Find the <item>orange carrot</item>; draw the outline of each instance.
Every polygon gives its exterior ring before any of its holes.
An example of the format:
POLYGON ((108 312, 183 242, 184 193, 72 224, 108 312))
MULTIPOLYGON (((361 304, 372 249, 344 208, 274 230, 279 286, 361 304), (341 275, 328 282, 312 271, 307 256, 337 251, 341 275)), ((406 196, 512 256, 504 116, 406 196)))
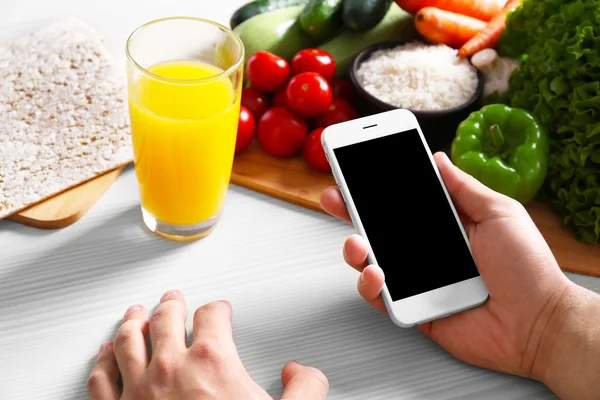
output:
POLYGON ((502 12, 504 6, 508 0, 395 0, 398 6, 404 10, 412 14, 416 13, 421 9, 427 7, 435 7, 445 11, 449 11, 479 19, 487 22, 502 12))
POLYGON ((451 47, 459 48, 472 38, 479 32, 487 26, 486 22, 470 17, 432 7, 425 7, 417 12, 414 19, 416 28, 419 33, 427 39, 433 42, 447 45, 451 47))
POLYGON ((506 19, 509 12, 520 6, 521 2, 520 0, 510 0, 503 10, 502 13, 493 18, 484 29, 472 38, 459 49, 458 55, 461 57, 468 57, 486 48, 496 48, 500 36, 506 27, 506 19))

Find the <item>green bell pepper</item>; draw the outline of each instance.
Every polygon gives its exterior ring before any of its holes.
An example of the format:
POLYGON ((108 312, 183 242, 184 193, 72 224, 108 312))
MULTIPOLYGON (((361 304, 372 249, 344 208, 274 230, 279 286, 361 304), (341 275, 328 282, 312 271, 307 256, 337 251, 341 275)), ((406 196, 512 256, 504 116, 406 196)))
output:
POLYGON ((471 175, 490 188, 525 204, 533 200, 543 183, 546 177, 548 163, 549 143, 543 128, 533 115, 524 110, 510 107, 500 104, 484 106, 480 111, 471 113, 468 118, 459 125, 451 149, 451 159, 456 166, 471 175))

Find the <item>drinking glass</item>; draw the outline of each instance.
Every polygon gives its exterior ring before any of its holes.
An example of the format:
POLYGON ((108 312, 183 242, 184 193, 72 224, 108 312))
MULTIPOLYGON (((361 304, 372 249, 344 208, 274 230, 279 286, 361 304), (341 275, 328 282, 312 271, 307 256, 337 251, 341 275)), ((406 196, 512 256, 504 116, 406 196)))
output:
POLYGON ((128 39, 126 44, 128 97, 135 166, 144 224, 152 231, 167 238, 177 240, 195 240, 206 236, 217 226, 228 188, 233 163, 243 78, 244 50, 242 42, 232 31, 221 25, 201 18, 185 17, 171 17, 150 22, 136 29, 128 39))

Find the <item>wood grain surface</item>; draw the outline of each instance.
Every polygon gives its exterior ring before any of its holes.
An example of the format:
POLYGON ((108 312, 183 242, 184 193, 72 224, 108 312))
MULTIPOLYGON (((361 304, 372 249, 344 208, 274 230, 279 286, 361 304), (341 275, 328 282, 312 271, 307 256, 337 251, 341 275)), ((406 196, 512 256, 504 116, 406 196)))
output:
MULTIPOLYGON (((301 157, 286 159, 276 159, 263 152, 255 143, 248 151, 238 156, 235 161, 232 176, 232 183, 314 210, 323 211, 319 204, 320 193, 327 187, 335 184, 332 175, 321 173, 311 170, 301 157)), ((527 208, 531 216, 548 243, 563 270, 593 276, 600 277, 600 246, 581 243, 575 240, 567 228, 563 226, 558 215, 549 206, 539 203, 532 203, 527 208)))
POLYGON ((242 186, 303 207, 322 212, 319 202, 320 193, 324 188, 336 184, 331 173, 322 173, 311 169, 301 157, 285 159, 278 159, 267 154, 255 143, 245 152, 237 156, 234 163, 231 179, 232 183, 242 186))
POLYGON ((42 229, 58 229, 63 228, 72 224, 81 218, 89 209, 105 192, 119 176, 125 167, 123 166, 99 176, 30 207, 8 217, 8 219, 22 224, 42 229))

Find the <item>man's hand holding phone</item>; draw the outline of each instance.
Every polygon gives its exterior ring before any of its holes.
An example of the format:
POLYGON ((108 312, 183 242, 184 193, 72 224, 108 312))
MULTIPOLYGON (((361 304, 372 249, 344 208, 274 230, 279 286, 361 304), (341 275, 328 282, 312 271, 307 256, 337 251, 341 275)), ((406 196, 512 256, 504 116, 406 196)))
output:
MULTIPOLYGON (((477 366, 537 379, 545 383, 558 394, 569 398, 578 388, 577 382, 587 382, 580 376, 588 373, 581 362, 585 357, 572 339, 562 342, 563 336, 570 339, 568 325, 571 321, 575 330, 580 322, 569 320, 570 314, 574 319, 582 297, 591 296, 586 290, 575 285, 563 274, 546 242, 522 205, 506 196, 496 193, 454 166, 445 154, 437 153, 434 158, 450 195, 457 209, 469 238, 473 257, 490 293, 490 299, 480 307, 420 325, 419 329, 459 359, 477 366)), ((346 241, 343 252, 346 262, 361 273, 358 283, 358 289, 363 298, 379 310, 387 311, 380 294, 384 285, 384 273, 379 267, 367 265, 368 244, 361 236, 353 235, 346 241)), ((329 213, 345 221, 351 221, 338 187, 330 187, 321 194, 321 206, 329 213)), ((401 252, 402 243, 397 244, 401 252)), ((448 265, 439 268, 452 268, 448 265)))
POLYGON ((444 184, 426 140, 415 115, 408 110, 398 109, 329 126, 323 131, 322 143, 333 174, 355 229, 364 238, 369 249, 367 259, 369 263, 379 266, 386 276, 381 292, 382 299, 391 319, 399 326, 407 328, 480 306, 488 300, 489 292, 476 266, 465 230, 444 184), (398 237, 402 237, 403 260, 411 260, 401 265, 397 253, 398 237), (410 193, 400 188, 409 188, 410 193))

